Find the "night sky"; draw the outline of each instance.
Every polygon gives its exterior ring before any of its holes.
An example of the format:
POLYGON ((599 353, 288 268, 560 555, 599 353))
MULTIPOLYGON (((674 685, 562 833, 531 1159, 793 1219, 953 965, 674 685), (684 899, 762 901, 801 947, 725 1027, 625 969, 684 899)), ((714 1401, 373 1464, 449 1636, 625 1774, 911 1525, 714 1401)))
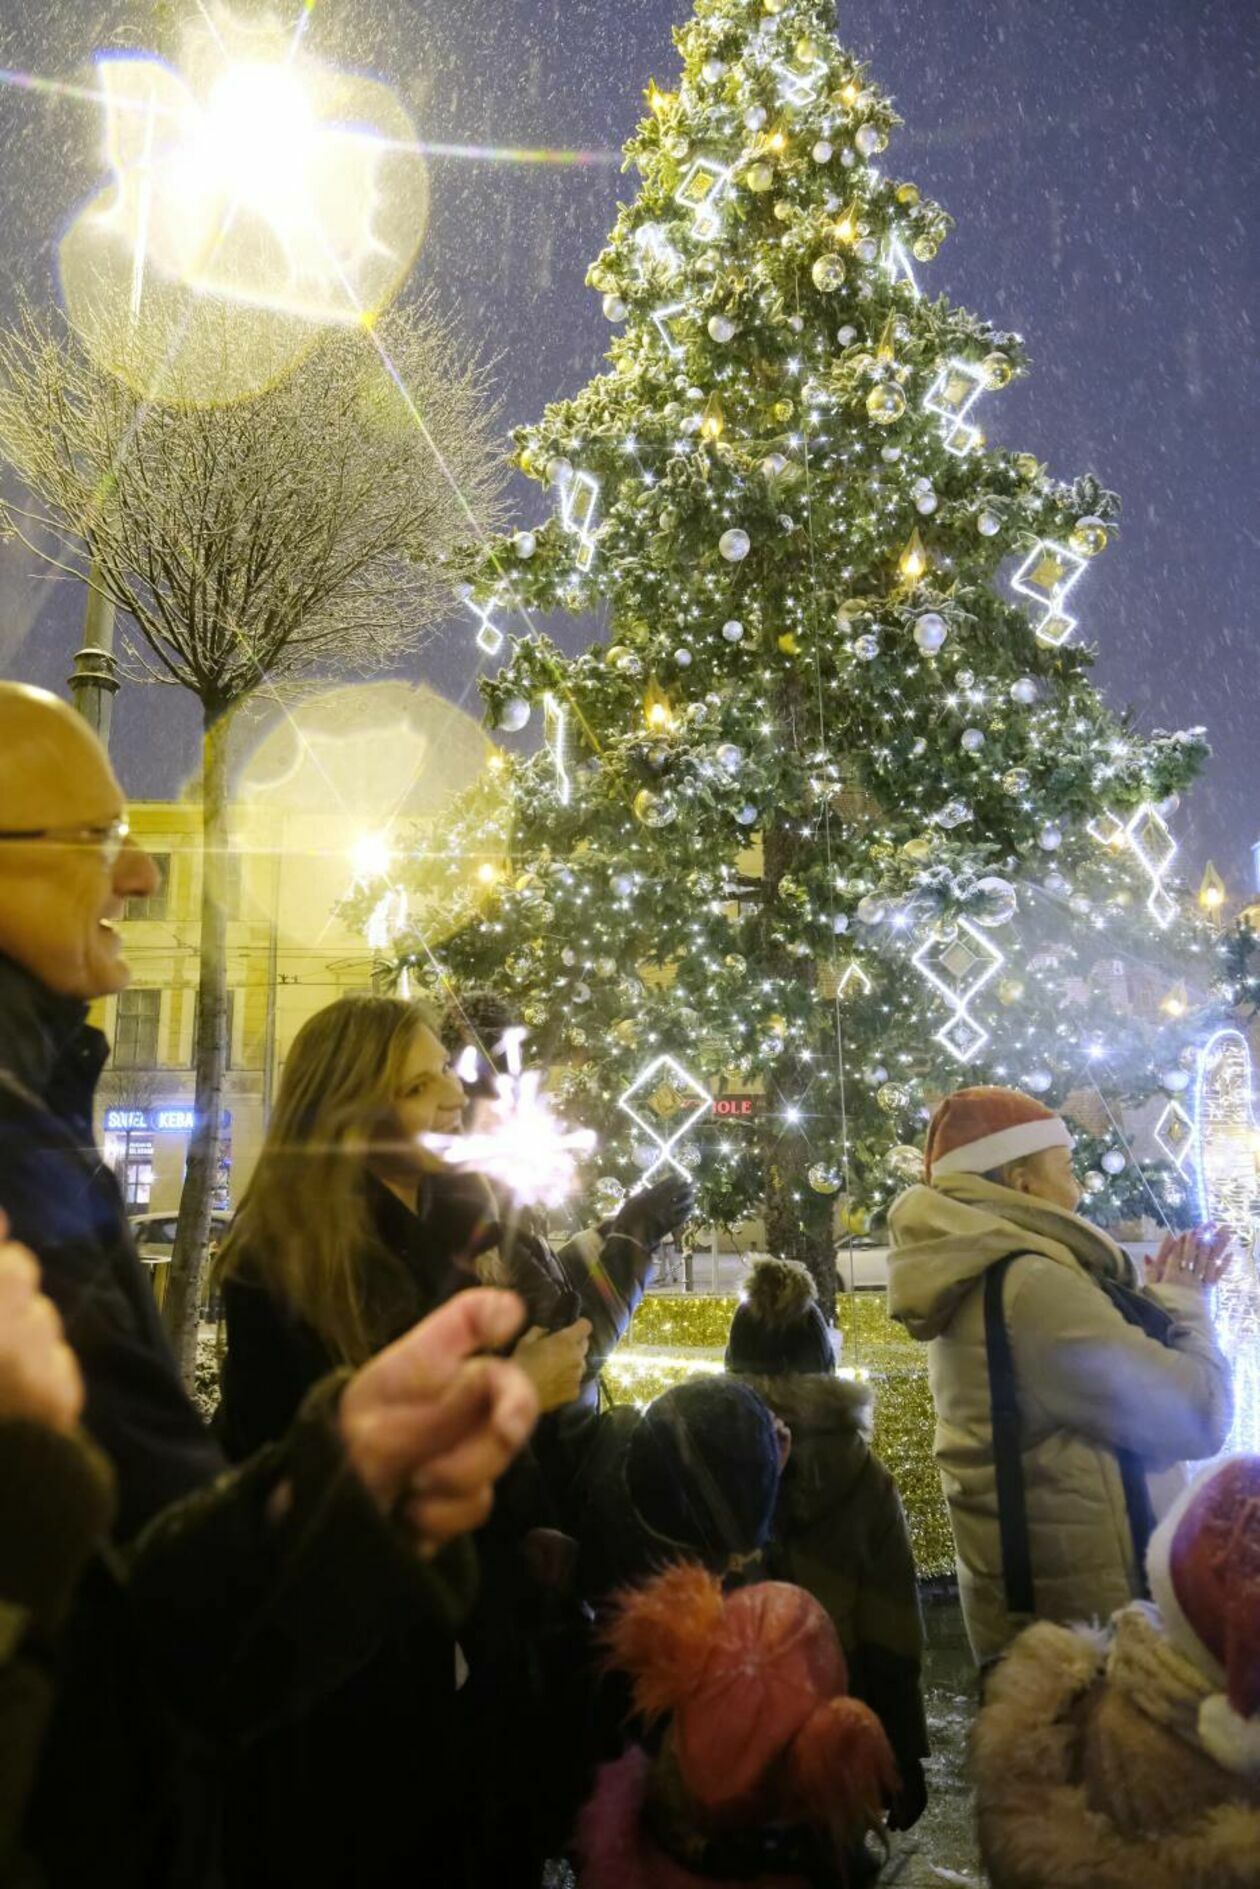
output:
MULTIPOLYGON (((1192 874, 1210 853, 1237 891, 1248 883, 1250 842, 1260 835, 1260 718, 1253 594, 1260 579, 1258 385, 1252 306, 1260 281, 1255 203, 1260 199, 1260 9, 1247 0, 846 0, 839 28, 907 119, 884 162, 946 205, 959 227, 920 282, 1027 336, 1034 372, 985 413, 990 435, 1037 454, 1061 477, 1092 470, 1124 497, 1124 532, 1081 583, 1079 616, 1101 650, 1096 675, 1115 706, 1131 703, 1142 728, 1204 723, 1216 752, 1205 779, 1173 819, 1192 874)), ((319 0, 311 48, 387 76, 407 101, 425 138, 467 144, 615 149, 633 128, 649 75, 671 86, 678 68, 669 29, 685 17, 684 0, 319 0)), ((573 392, 598 368, 609 329, 583 279, 632 183, 613 164, 561 169, 444 160, 433 164, 433 219, 417 273, 485 351, 497 354, 508 422, 535 418, 548 399, 573 392)), ((0 91, 0 301, 20 289, 47 298, 57 234, 97 182, 99 131, 95 108, 12 87, 0 91)), ((0 66, 77 80, 95 46, 156 44, 155 17, 178 15, 175 6, 78 4, 75 0, 2 0, 0 66)), ((0 669, 60 688, 76 644, 82 592, 31 571, 26 552, 0 546, 0 669)), ((194 762, 195 715, 175 691, 130 689, 119 700, 114 748, 125 787, 136 797, 174 793, 194 762)), ((418 659, 418 673, 457 697, 472 680, 468 627, 457 623, 418 659)), ((543 494, 520 487, 522 523, 544 515, 543 494)), ((570 622, 559 633, 579 647, 584 627, 570 622)))

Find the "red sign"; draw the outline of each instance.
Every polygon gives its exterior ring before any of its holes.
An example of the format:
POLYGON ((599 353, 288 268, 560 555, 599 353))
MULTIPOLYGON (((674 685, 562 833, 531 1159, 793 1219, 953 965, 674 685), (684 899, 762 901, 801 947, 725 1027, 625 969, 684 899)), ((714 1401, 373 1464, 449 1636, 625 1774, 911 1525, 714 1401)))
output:
POLYGON ((713 1106, 715 1116, 724 1119, 745 1119, 752 1118, 760 1113, 764 1098, 758 1095, 727 1095, 715 1098, 713 1106))

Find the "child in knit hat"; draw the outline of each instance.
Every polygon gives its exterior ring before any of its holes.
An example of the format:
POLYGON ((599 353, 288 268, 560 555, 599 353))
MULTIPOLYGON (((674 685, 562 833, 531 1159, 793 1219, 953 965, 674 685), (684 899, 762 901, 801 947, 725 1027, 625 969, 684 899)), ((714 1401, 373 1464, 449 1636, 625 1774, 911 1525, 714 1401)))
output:
POLYGON ((973 1763, 982 1851, 993 1889, 1254 1889, 1260 1882, 1260 1456, 1225 1458, 1206 1469, 1175 1504, 1152 1538, 1147 1565, 1156 1605, 1135 1602, 1115 1615, 1107 1634, 1041 1622, 1020 1636, 992 1675, 974 1734, 973 1763))
POLYGON ((929 1750, 921 1686, 923 1635, 913 1551, 896 1483, 870 1448, 871 1394, 866 1386, 836 1375, 836 1355, 810 1273, 794 1261, 765 1257, 753 1263, 731 1324, 726 1354, 726 1370, 755 1391, 790 1433, 791 1448, 782 1476, 764 1563, 770 1576, 805 1587, 829 1613, 846 1657, 851 1692, 874 1709, 890 1739, 903 1785, 890 1817, 893 1828, 909 1828, 927 1802, 922 1763, 929 1750))
POLYGON ((896 1787, 895 1765, 882 1727, 868 1708, 848 1696, 845 1660, 827 1614, 802 1588, 771 1581, 725 1593, 716 1577, 694 1564, 680 1564, 623 1598, 608 1637, 613 1661, 630 1678, 644 1738, 600 1772, 596 1790, 580 1819, 577 1838, 580 1889, 790 1889, 853 1889, 878 1871, 861 1844, 866 1831, 879 1829, 883 1803, 896 1787))
POLYGON ((1231 1422, 1231 1374, 1212 1331, 1208 1294, 1228 1262, 1229 1234, 1206 1229, 1167 1238, 1141 1290, 1132 1262, 1109 1236, 1076 1213, 1081 1191, 1071 1167, 1071 1136, 1061 1117, 1033 1097, 1008 1088, 975 1086, 945 1098, 931 1121, 925 1151, 925 1184, 909 1188, 890 1209, 889 1311, 926 1345, 937 1420, 936 1455, 956 1541, 961 1602, 973 1651, 982 1665, 998 1655, 1028 1619, 1104 1619, 1142 1591, 1142 1568, 1154 1518, 1148 1478, 1184 1461, 1207 1460, 1223 1447, 1231 1422))

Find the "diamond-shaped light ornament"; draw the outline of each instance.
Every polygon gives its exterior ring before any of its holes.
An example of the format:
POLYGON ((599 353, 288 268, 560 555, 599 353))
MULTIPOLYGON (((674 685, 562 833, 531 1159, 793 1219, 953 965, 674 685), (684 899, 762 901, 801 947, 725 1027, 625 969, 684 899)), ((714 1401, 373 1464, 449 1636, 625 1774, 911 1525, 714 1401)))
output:
POLYGON ((1042 606, 1042 616, 1034 626, 1037 639, 1050 647, 1058 647, 1067 640, 1077 626, 1077 622, 1062 606, 1086 567, 1086 560, 1067 547, 1048 540, 1038 542, 1012 580, 1012 589, 1042 606))
POLYGON ((911 960, 926 980, 952 1007, 954 1014, 935 1036, 959 1062, 970 1061, 990 1035, 969 1013, 969 1005, 1005 962, 1003 955, 986 935, 964 918, 959 920, 956 928, 935 930, 911 960))
POLYGON ((1162 1113, 1154 1131, 1154 1139, 1179 1172, 1184 1176, 1193 1159, 1195 1143, 1195 1125, 1192 1118, 1181 1104, 1174 1099, 1169 1101, 1162 1113))
POLYGON ((887 243, 883 257, 883 266, 890 279, 894 284, 902 280, 907 281, 915 298, 921 295, 909 256, 902 242, 894 236, 887 243))
POLYGON ((618 1105, 658 1150, 657 1157, 643 1175, 640 1185, 647 1185, 661 1167, 670 1166, 685 1179, 691 1179, 691 1172, 674 1152, 694 1125, 712 1109, 712 1096, 707 1087, 668 1054, 663 1054, 649 1064, 619 1098, 618 1105), (659 1087, 664 1076, 682 1093, 696 1097, 696 1105, 686 1113, 679 1126, 665 1135, 659 1125, 646 1118, 634 1105, 636 1096, 646 1096, 659 1087))
POLYGON ((1162 928, 1167 928, 1176 916, 1177 904, 1163 886, 1163 879, 1177 851, 1177 846, 1166 823, 1156 807, 1150 803, 1144 803, 1131 818, 1125 830, 1129 846, 1152 881, 1152 889, 1147 902, 1147 909, 1162 928))
POLYGON ((544 725, 544 742, 551 756, 555 775, 557 796, 562 805, 568 805, 571 798, 572 785, 568 770, 568 712, 562 701, 550 690, 543 695, 544 725))
POLYGON ((1087 824, 1087 831, 1101 845, 1113 850, 1120 850, 1127 842, 1127 833, 1124 823, 1114 814, 1106 810, 1087 824))
POLYGON ((503 646, 505 636, 492 619, 502 603, 502 594, 497 588, 483 604, 471 592, 464 596, 465 605, 477 621, 479 626, 474 639, 478 647, 488 658, 497 655, 503 646))
POLYGON ((707 238, 713 236, 719 227, 718 206, 729 183, 731 171, 710 158, 700 157, 693 161, 675 192, 675 200, 693 212, 693 231, 698 236, 707 238))
POLYGON ((579 569, 588 571, 593 561, 595 549, 594 521, 598 506, 600 487, 594 476, 585 470, 568 475, 562 486, 560 502, 560 520, 563 530, 579 538, 575 561, 579 569))
POLYGON ((676 275, 683 266, 681 257, 669 241, 664 227, 658 223, 652 222, 641 225, 635 233, 634 242, 642 260, 641 267, 645 264, 659 268, 666 276, 676 275))
POLYGON ((985 371, 981 364, 960 360, 948 362, 940 371, 924 400, 925 409, 940 416, 946 423, 941 432, 945 450, 956 456, 964 456, 973 450, 980 436, 979 430, 967 423, 966 417, 975 402, 989 388, 985 371))
POLYGON ((799 69, 782 62, 775 62, 772 67, 779 80, 779 95, 784 102, 794 107, 805 105, 813 99, 827 70, 825 62, 815 57, 799 69))
POLYGON ((683 342, 678 332, 688 312, 687 304, 681 302, 656 310, 651 317, 653 325, 657 328, 666 349, 672 358, 679 358, 684 351, 683 342))

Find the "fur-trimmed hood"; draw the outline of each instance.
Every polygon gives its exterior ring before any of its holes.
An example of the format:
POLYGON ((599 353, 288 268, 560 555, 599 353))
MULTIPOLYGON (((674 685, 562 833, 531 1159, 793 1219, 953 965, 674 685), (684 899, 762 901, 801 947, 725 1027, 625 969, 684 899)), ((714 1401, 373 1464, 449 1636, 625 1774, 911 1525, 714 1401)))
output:
POLYGON ((785 1374, 768 1377, 740 1377, 792 1432, 792 1449, 781 1487, 779 1513, 783 1526, 809 1526, 832 1509, 850 1500, 869 1460, 869 1445, 873 1418, 871 1393, 867 1386, 849 1379, 813 1374, 785 1374))
POLYGON ((1111 1634, 1039 1623, 1019 1637, 993 1675, 973 1734, 972 1757, 982 1851, 993 1889, 1256 1889, 1260 1882, 1260 1799, 1210 1761, 1193 1735, 1197 1696, 1204 1682, 1170 1645, 1153 1610, 1137 1605, 1118 1614, 1111 1634))

